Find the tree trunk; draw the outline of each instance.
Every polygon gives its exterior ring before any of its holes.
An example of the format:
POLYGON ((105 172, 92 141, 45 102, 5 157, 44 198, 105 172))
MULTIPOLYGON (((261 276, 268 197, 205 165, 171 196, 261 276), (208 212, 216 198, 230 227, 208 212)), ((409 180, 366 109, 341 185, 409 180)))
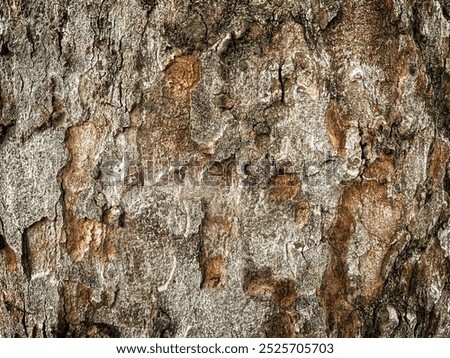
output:
POLYGON ((450 4, 449 0, 304 0, 131 1, 0 0, 0 336, 9 337, 336 337, 450 337, 450 162, 450 59, 449 54, 450 4))

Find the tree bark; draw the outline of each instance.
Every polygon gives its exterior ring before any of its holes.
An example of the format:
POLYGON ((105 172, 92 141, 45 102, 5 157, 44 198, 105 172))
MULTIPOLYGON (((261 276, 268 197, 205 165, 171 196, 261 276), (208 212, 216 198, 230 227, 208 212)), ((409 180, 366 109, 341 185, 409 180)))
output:
POLYGON ((450 2, 446 0, 304 0, 131 1, 0 0, 0 337, 450 337, 450 206, 450 54, 450 2))

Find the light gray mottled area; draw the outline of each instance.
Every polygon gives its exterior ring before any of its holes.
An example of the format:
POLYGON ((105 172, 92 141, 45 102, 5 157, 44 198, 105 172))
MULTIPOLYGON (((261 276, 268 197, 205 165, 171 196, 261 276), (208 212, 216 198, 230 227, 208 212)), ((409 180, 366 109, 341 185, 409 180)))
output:
POLYGON ((450 5, 448 1, 367 0, 179 1, 135 0, 130 1, 0 0, 0 337, 449 337, 450 157, 450 5))

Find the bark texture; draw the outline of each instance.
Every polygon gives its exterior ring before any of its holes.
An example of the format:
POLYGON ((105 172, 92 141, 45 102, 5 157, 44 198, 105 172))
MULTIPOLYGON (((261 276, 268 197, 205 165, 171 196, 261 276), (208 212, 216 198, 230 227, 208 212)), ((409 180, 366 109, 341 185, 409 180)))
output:
POLYGON ((450 4, 449 0, 218 0, 212 1, 155 0, 0 0, 0 336, 7 337, 323 337, 327 336, 450 337, 450 81, 449 34, 450 4))

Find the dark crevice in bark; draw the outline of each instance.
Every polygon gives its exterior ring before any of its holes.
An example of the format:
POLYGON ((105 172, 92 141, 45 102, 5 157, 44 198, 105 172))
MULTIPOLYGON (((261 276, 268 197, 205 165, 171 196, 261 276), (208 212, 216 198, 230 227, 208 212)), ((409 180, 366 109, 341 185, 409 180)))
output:
POLYGON ((42 332, 43 338, 47 338, 47 336, 48 338, 47 333, 46 323, 47 317, 42 324, 42 332))
POLYGON ((156 1, 158 0, 141 0, 141 4, 146 13, 147 18, 149 17, 156 6, 158 2, 156 1))
POLYGON ((15 121, 13 119, 12 121, 6 124, 0 124, 0 145, 1 145, 11 132, 11 130, 14 126, 15 125, 15 121))
MULTIPOLYGON (((399 314, 399 323, 393 332, 401 337, 405 335, 408 330, 408 322, 405 318, 411 308, 416 315, 416 323, 413 331, 415 337, 435 337, 440 319, 437 313, 434 306, 430 309, 427 308, 427 303, 429 292, 425 284, 427 283, 420 276, 424 266, 423 261, 423 255, 427 250, 436 248, 441 251, 437 238, 438 233, 446 223, 448 218, 442 213, 439 219, 430 232, 431 241, 428 237, 412 237, 404 249, 398 255, 386 279, 381 293, 371 305, 369 312, 374 315, 374 321, 373 325, 369 324, 364 326, 364 336, 381 336, 380 323, 381 315, 380 311, 386 307, 386 304, 390 304, 396 309, 399 314)), ((450 262, 446 258, 443 269, 446 271, 446 277, 450 277, 450 262)), ((442 295, 449 294, 450 292, 449 282, 443 288, 442 295)))
POLYGON ((0 250, 1 250, 5 249, 7 245, 6 240, 3 234, 0 234, 0 250))
POLYGON ((26 314, 27 314, 26 310, 26 306, 25 299, 23 299, 22 317, 21 322, 23 326, 23 327, 26 337, 29 337, 28 328, 27 330, 26 314))
POLYGON ((2 220, 0 216, 0 230, 1 228, 0 237, 0 250, 2 250, 6 248, 7 244, 6 239, 4 235, 5 234, 4 225, 2 220))
POLYGON ((67 321, 66 317, 67 313, 66 308, 66 300, 65 296, 64 291, 61 287, 58 291, 59 295, 59 303, 56 326, 52 331, 52 336, 58 338, 64 338, 68 337, 68 333, 70 328, 69 324, 67 321))
POLYGON ((450 1, 448 0, 439 0, 439 4, 440 3, 443 15, 447 21, 450 21, 450 1))
POLYGON ((278 80, 280 85, 281 93, 281 97, 280 102, 284 104, 285 100, 285 87, 282 72, 283 68, 283 64, 280 64, 278 68, 278 80))
POLYGON ((173 337, 174 333, 175 333, 176 329, 169 314, 163 309, 159 308, 157 312, 156 316, 153 321, 153 337, 158 338, 169 338, 173 337))
POLYGON ((31 262, 30 241, 28 234, 28 229, 25 229, 22 235, 22 248, 21 263, 22 265, 23 271, 28 281, 31 279, 32 267, 31 262))
POLYGON ((310 50, 314 50, 316 48, 318 41, 317 35, 317 31, 315 28, 315 24, 311 23, 307 18, 306 13, 303 11, 293 15, 292 11, 290 14, 294 22, 295 22, 300 25, 301 25, 303 32, 305 40, 310 50))
POLYGON ((449 196, 450 194, 450 168, 447 168, 444 178, 443 187, 445 191, 449 196))
MULTIPOLYGON (((23 299, 22 302, 23 306, 19 307, 10 302, 6 300, 3 301, 4 304, 7 311, 7 312, 11 313, 14 311, 20 312, 21 316, 20 323, 21 323, 23 330, 24 333, 26 337, 29 337, 26 321, 26 315, 31 313, 26 310, 26 306, 25 299, 23 299)), ((20 337, 20 335, 17 336, 20 337)))
POLYGON ((7 43, 3 43, 0 50, 0 56, 8 56, 10 53, 10 51, 7 43))

